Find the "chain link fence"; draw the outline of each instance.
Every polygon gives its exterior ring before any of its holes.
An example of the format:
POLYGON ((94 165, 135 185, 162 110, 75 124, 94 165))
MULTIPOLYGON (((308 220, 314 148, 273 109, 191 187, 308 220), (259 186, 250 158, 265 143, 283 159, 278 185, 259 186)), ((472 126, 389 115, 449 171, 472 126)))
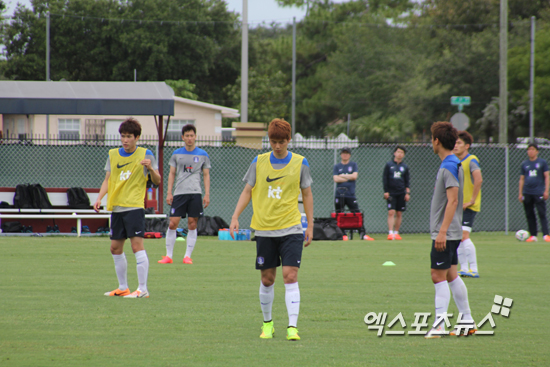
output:
MULTIPOLYGON (((0 187, 13 187, 22 183, 39 183, 45 187, 65 188, 70 187, 99 188, 104 178, 104 168, 109 151, 113 146, 88 144, 84 141, 68 142, 51 139, 49 145, 39 139, 24 141, 3 139, 0 144, 0 187)), ((520 163, 527 158, 526 145, 496 145, 474 144, 469 152, 478 156, 482 168, 483 179, 481 212, 476 216, 474 231, 513 231, 527 227, 522 204, 517 200, 520 163), (508 192, 508 204, 505 200, 508 192)), ((208 152, 211 160, 211 204, 205 211, 205 215, 218 216, 229 222, 244 185, 242 179, 255 156, 268 151, 268 149, 250 149, 237 146, 233 143, 210 140, 198 140, 196 144, 208 152)), ((371 144, 358 144, 352 151, 352 161, 357 162, 359 169, 356 191, 359 207, 365 214, 365 225, 368 233, 383 233, 387 231, 387 209, 383 197, 382 174, 385 163, 392 159, 395 145, 371 144)), ((433 152, 431 144, 403 144, 407 151, 404 161, 410 168, 411 199, 403 216, 402 233, 425 233, 429 231, 429 212, 434 182, 440 163, 439 159, 433 152)), ((332 167, 340 160, 339 147, 327 145, 307 148, 302 146, 291 150, 306 157, 309 162, 313 179, 314 217, 329 217, 333 210, 335 185, 332 179, 332 167)), ((163 186, 166 193, 170 156, 181 145, 171 144, 164 148, 163 165, 164 169, 163 186)), ((240 217, 241 228, 249 227, 253 209, 250 204, 240 217)), ((154 140, 141 138, 141 146, 148 148, 158 157, 158 146, 154 140)), ((539 156, 550 161, 550 149, 541 146, 539 156)), ((164 198, 157 198, 164 204, 163 209, 166 214, 170 210, 164 198)))

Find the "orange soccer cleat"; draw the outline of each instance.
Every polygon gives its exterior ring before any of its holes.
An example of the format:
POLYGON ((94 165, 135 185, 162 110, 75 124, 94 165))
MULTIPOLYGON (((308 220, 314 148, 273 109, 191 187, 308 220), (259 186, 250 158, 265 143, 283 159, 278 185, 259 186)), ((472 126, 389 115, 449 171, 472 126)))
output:
POLYGON ((163 264, 169 264, 173 263, 173 261, 170 257, 166 256, 163 256, 163 259, 158 261, 158 263, 163 264))
POLYGON ((107 292, 103 295, 108 296, 126 296, 130 294, 130 291, 128 287, 126 290, 121 290, 117 288, 118 289, 112 290, 114 291, 107 292))
POLYGON ((189 257, 184 257, 183 262, 185 264, 193 264, 192 259, 189 257))

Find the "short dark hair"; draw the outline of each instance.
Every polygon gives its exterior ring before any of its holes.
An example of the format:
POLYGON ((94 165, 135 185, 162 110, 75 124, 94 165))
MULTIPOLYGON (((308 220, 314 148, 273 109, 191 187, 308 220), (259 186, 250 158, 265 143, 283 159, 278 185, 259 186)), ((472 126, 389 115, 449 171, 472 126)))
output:
POLYGON ((438 139, 444 148, 448 150, 453 150, 455 145, 458 138, 458 133, 457 129, 453 127, 453 125, 449 122, 442 121, 438 121, 433 123, 431 127, 432 138, 433 140, 438 139))
POLYGON ((269 124, 268 129, 268 135, 269 139, 273 139, 284 140, 284 139, 289 140, 291 139, 291 126, 288 122, 283 119, 276 118, 272 120, 269 124))
POLYGON ((473 137, 469 132, 465 131, 459 131, 458 134, 458 138, 464 142, 466 144, 471 145, 473 142, 473 137))
POLYGON ((406 151, 405 147, 401 145, 397 145, 394 150, 394 154, 398 149, 402 150, 405 154, 406 152, 406 151))
POLYGON ((530 143, 527 148, 527 149, 531 147, 534 147, 538 152, 539 148, 538 145, 534 143, 530 143))
POLYGON ((192 124, 187 124, 183 126, 182 131, 182 135, 186 134, 185 133, 185 132, 192 131, 196 134, 196 127, 192 124))
POLYGON ((125 133, 132 134, 136 137, 140 136, 142 131, 140 123, 135 119, 130 117, 126 119, 126 120, 122 122, 119 128, 119 133, 121 134, 125 133))

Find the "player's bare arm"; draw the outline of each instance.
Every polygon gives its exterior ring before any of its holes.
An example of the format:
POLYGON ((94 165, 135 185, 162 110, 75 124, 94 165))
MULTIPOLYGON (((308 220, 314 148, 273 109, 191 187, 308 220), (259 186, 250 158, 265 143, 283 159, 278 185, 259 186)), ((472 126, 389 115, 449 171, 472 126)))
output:
POLYGON ((104 180, 102 184, 96 201, 93 206, 95 211, 99 212, 101 205, 101 201, 108 191, 108 184, 111 172, 106 172, 106 175, 104 180))
POLYGON ((523 193, 522 195, 524 183, 525 177, 522 175, 520 175, 519 184, 519 194, 518 198, 519 202, 523 202, 523 193))
POLYGON ((153 184, 158 185, 161 183, 161 177, 158 171, 159 170, 154 170, 151 163, 152 163, 150 159, 145 159, 140 162, 140 163, 147 168, 151 177, 151 182, 152 180, 153 184))
POLYGON ((435 241, 435 249, 438 251, 444 251, 446 247, 447 231, 451 223, 455 213, 458 205, 458 197, 459 187, 450 187, 446 189, 447 203, 445 211, 444 218, 437 237, 435 241))
POLYGON ((238 231, 239 225, 238 219, 240 215, 248 205, 251 199, 252 191, 252 187, 247 183, 244 188, 240 196, 233 215, 231 220, 230 229, 230 234, 233 239, 235 239, 234 234, 235 231, 238 231))
POLYGON ((334 182, 338 183, 342 183, 350 181, 344 176, 342 175, 334 175, 333 178, 334 182))
POLYGON ((473 205, 474 205, 481 188, 483 180, 481 170, 476 170, 472 172, 472 176, 474 181, 474 185, 471 199, 468 203, 464 203, 463 206, 463 210, 464 210, 473 205))
POLYGON ((353 181, 357 180, 358 176, 358 172, 354 172, 350 174, 345 174, 345 178, 346 177, 348 181, 353 181))
POLYGON ((166 201, 168 205, 172 205, 173 200, 173 196, 172 192, 175 179, 176 171, 176 167, 171 166, 170 169, 168 181, 167 192, 166 201))
POLYGON ((308 246, 312 242, 314 222, 313 217, 313 197, 311 187, 301 190, 302 194, 303 203, 304 209, 308 222, 308 226, 305 233, 305 242, 304 246, 308 246))
POLYGON ((204 208, 207 208, 210 202, 210 175, 209 171, 211 170, 205 168, 204 170, 203 168, 203 176, 205 192, 203 199, 203 204, 204 208))

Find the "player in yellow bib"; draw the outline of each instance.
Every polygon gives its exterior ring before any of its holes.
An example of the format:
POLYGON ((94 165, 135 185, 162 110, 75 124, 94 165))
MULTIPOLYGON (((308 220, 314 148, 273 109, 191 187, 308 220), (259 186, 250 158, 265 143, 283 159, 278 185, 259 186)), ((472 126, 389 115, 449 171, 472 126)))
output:
POLYGON ((297 322, 300 305, 300 293, 298 285, 298 271, 301 264, 302 247, 310 245, 313 235, 313 198, 311 188, 312 181, 308 161, 302 156, 288 151, 287 146, 291 139, 291 128, 289 123, 281 119, 275 119, 269 124, 268 135, 272 151, 258 156, 252 162, 243 180, 246 184, 238 202, 230 224, 231 237, 239 228, 238 218, 252 199, 253 213, 251 226, 255 231, 257 252, 255 268, 261 271, 260 300, 264 321, 260 338, 269 339, 273 337, 274 331, 272 316, 272 307, 274 296, 274 284, 276 276, 276 268, 282 264, 283 279, 285 286, 285 299, 289 320, 287 331, 287 339, 293 341, 300 340, 297 327, 297 322), (301 190, 304 209, 309 224, 304 235, 297 201, 301 190))
POLYGON ((462 225, 463 235, 457 252, 461 270, 457 273, 463 277, 479 278, 477 263, 476 250, 470 236, 476 214, 480 211, 481 203, 481 188, 483 180, 478 158, 468 152, 473 142, 473 136, 466 131, 459 131, 458 138, 453 152, 461 161, 464 172, 463 203, 463 220, 462 225))
POLYGON ((144 148, 136 147, 141 134, 141 126, 137 120, 129 118, 120 125, 119 130, 123 147, 110 150, 105 169, 106 174, 97 199, 93 206, 96 211, 100 210, 102 198, 108 193, 107 204, 107 210, 112 211, 111 218, 111 251, 115 265, 115 269, 119 283, 119 288, 104 294, 108 296, 123 296, 127 298, 148 298, 147 282, 149 263, 147 255, 143 245, 143 239, 145 231, 144 202, 146 192, 147 176, 150 175, 153 183, 157 185, 162 181, 155 158, 152 152, 144 148), (136 291, 130 292, 127 281, 127 262, 123 249, 126 238, 130 238, 131 246, 136 258, 136 265, 139 285, 136 291))

